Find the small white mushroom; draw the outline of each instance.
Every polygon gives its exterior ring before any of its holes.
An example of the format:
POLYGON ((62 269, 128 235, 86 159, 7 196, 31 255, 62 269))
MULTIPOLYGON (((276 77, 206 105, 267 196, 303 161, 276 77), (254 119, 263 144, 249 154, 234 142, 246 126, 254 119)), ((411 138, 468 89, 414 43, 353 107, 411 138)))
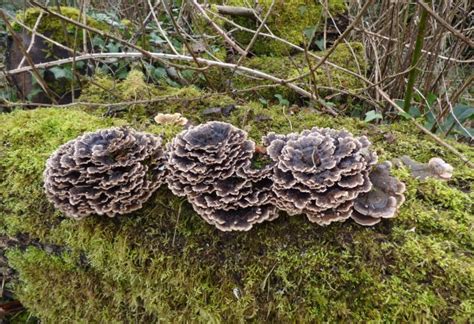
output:
POLYGON ((187 123, 188 125, 188 119, 184 117, 179 113, 168 114, 158 113, 154 118, 155 122, 158 124, 173 124, 185 126, 187 123))

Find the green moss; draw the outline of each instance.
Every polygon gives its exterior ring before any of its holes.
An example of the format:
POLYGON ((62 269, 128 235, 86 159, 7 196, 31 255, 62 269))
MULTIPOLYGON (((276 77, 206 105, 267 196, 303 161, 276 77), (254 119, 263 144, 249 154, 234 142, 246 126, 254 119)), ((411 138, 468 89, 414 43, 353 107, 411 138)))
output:
MULTIPOLYGON (((225 95, 219 94, 207 94, 202 92, 194 86, 180 88, 176 88, 168 86, 160 87, 145 82, 143 73, 137 70, 132 70, 124 81, 115 82, 111 77, 101 74, 96 74, 92 80, 82 91, 79 101, 82 102, 104 104, 116 102, 144 101, 144 103, 129 105, 124 106, 124 111, 120 116, 137 126, 142 127, 144 122, 148 121, 158 113, 168 113, 179 112, 183 114, 188 115, 191 120, 198 122, 203 120, 200 111, 209 107, 222 107, 236 103, 233 99, 225 95)), ((107 108, 98 109, 95 108, 87 110, 97 115, 103 115, 107 110, 107 108)))
MULTIPOLYGON (((67 45, 72 48, 75 43, 77 48, 82 47, 82 38, 83 36, 82 29, 78 29, 75 25, 65 22, 57 17, 51 16, 47 13, 44 13, 40 23, 37 28, 37 31, 48 36, 58 42, 67 45), (77 30, 77 35, 76 44, 74 41, 76 32, 77 30)), ((16 15, 18 20, 19 20, 29 27, 33 28, 42 9, 38 8, 30 8, 16 15)), ((49 7, 51 11, 56 12, 73 20, 82 22, 79 9, 61 6, 59 11, 57 7, 49 7)), ((88 26, 104 31, 109 31, 110 29, 108 25, 91 18, 87 16, 86 21, 88 26)), ((13 23, 13 27, 16 31, 20 31, 22 28, 19 24, 13 23)), ((89 35, 93 37, 93 33, 89 35)))
MULTIPOLYGON (((305 36, 305 29, 310 28, 321 30, 324 20, 324 9, 318 1, 300 0, 289 0, 285 1, 276 1, 271 14, 267 20, 267 26, 275 35, 297 45, 303 44, 305 36)), ((291 48, 283 43, 266 37, 259 37, 252 48, 252 52, 258 55, 286 55, 290 52, 291 48)), ((347 9, 343 0, 329 0, 328 5, 329 11, 333 17, 341 14, 347 9)), ((254 34, 244 31, 238 31, 233 34, 237 41, 244 47, 249 44, 254 34)), ((253 20, 248 18, 238 17, 233 20, 240 25, 255 30, 258 28, 258 24, 253 20)), ((250 2, 243 0, 231 0, 227 1, 215 0, 211 3, 232 5, 234 6, 247 7, 250 2)), ((273 0, 264 0, 257 2, 262 9, 262 16, 263 18, 270 7, 273 0)), ((228 25, 229 29, 233 29, 235 26, 228 25)))
MULTIPOLYGON (((227 120, 248 131, 255 140, 269 130, 285 133, 315 126, 346 128, 358 135, 368 135, 382 160, 407 154, 425 163, 431 156, 440 156, 454 166, 456 171, 450 183, 437 180, 420 181, 411 178, 406 168, 397 169, 396 173, 407 185, 406 201, 397 218, 385 221, 371 228, 364 228, 349 222, 322 227, 311 224, 303 217, 282 215, 277 221, 260 225, 245 233, 223 233, 201 220, 183 199, 175 197, 165 188, 161 188, 141 211, 117 218, 91 217, 79 222, 61 217, 46 200, 41 190, 42 173, 45 159, 59 145, 87 130, 123 123, 122 120, 102 119, 74 109, 39 109, 0 116, 0 193, 1 229, 10 235, 22 232, 45 243, 51 243, 64 247, 63 254, 51 254, 36 248, 8 252, 9 263, 18 271, 19 281, 14 288, 21 301, 42 321, 135 322, 171 321, 176 322, 239 322, 248 320, 258 322, 365 322, 369 321, 398 322, 448 321, 469 322, 473 316, 472 290, 474 286, 472 215, 473 204, 472 183, 474 173, 449 152, 434 144, 408 122, 386 126, 376 127, 348 118, 329 118, 305 109, 290 114, 284 107, 263 108, 260 104, 251 103, 238 107, 227 120), (384 138, 389 132, 396 140, 391 143, 384 138)), ((169 106, 188 117, 206 120, 198 112, 213 105, 202 102, 188 112, 172 102, 169 106)), ((170 135, 179 130, 141 124, 142 129, 170 135)), ((474 153, 468 146, 449 142, 473 159, 474 153)))

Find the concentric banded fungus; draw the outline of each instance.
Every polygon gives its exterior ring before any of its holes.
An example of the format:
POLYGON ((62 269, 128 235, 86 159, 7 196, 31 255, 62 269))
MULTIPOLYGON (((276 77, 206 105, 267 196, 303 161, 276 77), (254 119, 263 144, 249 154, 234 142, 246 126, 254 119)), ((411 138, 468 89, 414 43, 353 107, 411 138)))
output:
POLYGON ((351 217, 359 224, 369 226, 377 224, 383 218, 391 218, 395 216, 398 208, 405 200, 403 193, 405 190, 405 185, 394 177, 390 176, 391 163, 387 161, 376 166, 370 174, 369 177, 372 184, 372 188, 369 192, 359 195, 356 200, 354 206, 354 211, 351 217))
POLYGON ((161 184, 164 180, 165 170, 165 158, 160 138, 149 134, 142 133, 126 127, 103 129, 96 132, 86 133, 79 137, 66 143, 53 153, 47 161, 44 176, 44 186, 48 199, 60 210, 70 217, 79 219, 92 214, 106 215, 111 217, 120 214, 125 214, 141 208, 142 205, 161 184))
POLYGON ((284 135, 268 134, 263 140, 269 156, 275 163, 273 179, 276 206, 291 215, 306 214, 309 220, 320 225, 326 225, 336 221, 343 221, 351 216, 354 199, 361 193, 367 192, 372 188, 368 176, 369 170, 376 162, 377 158, 374 152, 369 151, 370 142, 364 137, 354 137, 346 131, 340 131, 329 129, 314 128, 303 132, 284 135))
POLYGON ((168 159, 169 175, 167 179, 168 184, 173 193, 179 196, 186 196, 198 214, 208 222, 223 231, 242 230, 249 230, 254 224, 273 219, 276 214, 275 209, 272 204, 271 177, 271 164, 259 169, 252 167, 251 162, 256 144, 248 139, 245 132, 229 124, 220 122, 210 122, 189 129, 178 134, 168 146, 168 159))

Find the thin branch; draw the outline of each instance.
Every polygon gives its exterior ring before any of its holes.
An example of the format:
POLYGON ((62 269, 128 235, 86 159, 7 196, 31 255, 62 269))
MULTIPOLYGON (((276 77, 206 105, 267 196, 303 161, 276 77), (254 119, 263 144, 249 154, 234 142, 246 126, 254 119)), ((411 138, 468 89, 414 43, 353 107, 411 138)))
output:
POLYGON ((208 16, 206 12, 202 7, 197 1, 198 0, 191 0, 191 1, 204 18, 209 22, 216 31, 218 33, 222 36, 229 45, 233 48, 241 55, 245 55, 245 51, 239 46, 227 35, 225 31, 224 31, 208 16))
MULTIPOLYGON (((174 54, 179 55, 179 54, 176 49, 173 45, 169 38, 168 38, 166 33, 162 28, 157 16, 156 15, 155 10, 150 0, 147 0, 148 5, 150 9, 150 11, 154 19, 158 29, 160 33, 163 37, 171 49, 174 54)), ((156 6, 157 6, 162 2, 159 0, 157 0, 157 2, 156 6)), ((162 4, 166 6, 164 3, 162 4)))
POLYGON ((474 41, 473 41, 460 32, 455 29, 435 12, 431 9, 431 7, 422 0, 417 0, 417 3, 421 6, 436 20, 444 27, 447 29, 454 35, 463 41, 471 47, 471 48, 474 47, 474 41))
POLYGON ((46 94, 50 99, 52 103, 57 103, 56 99, 55 99, 54 95, 49 88, 35 65, 35 64, 30 55, 26 50, 21 40, 15 32, 3 11, 4 10, 0 10, 0 18, 4 21, 7 28, 9 32, 18 46, 20 50, 30 66, 29 67, 36 79, 39 84, 46 94))
POLYGON ((236 16, 247 17, 253 19, 255 19, 255 12, 253 9, 245 7, 241 7, 222 5, 217 5, 216 7, 219 13, 225 15, 236 16))
MULTIPOLYGON (((30 44, 25 52, 29 54, 34 45, 37 32, 36 32, 39 25, 43 16, 43 13, 45 12, 40 12, 34 25, 31 32, 32 32, 30 44)), ((18 66, 18 67, 22 67, 26 59, 25 55, 21 60, 18 66)), ((49 2, 49 0, 46 3, 47 6, 49 2)))
POLYGON ((328 58, 335 50, 338 44, 342 42, 360 20, 373 1, 374 0, 368 0, 361 9, 358 14, 351 23, 346 29, 336 40, 333 45, 319 61, 314 67, 307 72, 299 76, 292 79, 286 81, 293 82, 299 79, 303 78, 315 72, 328 58))
MULTIPOLYGON (((298 86, 292 83, 289 83, 282 79, 258 70, 230 63, 216 61, 199 58, 194 58, 190 56, 147 52, 147 57, 160 60, 174 60, 190 62, 194 62, 195 60, 201 64, 212 66, 218 66, 229 69, 233 69, 235 68, 245 74, 254 76, 277 83, 281 85, 286 86, 302 96, 312 100, 317 100, 317 98, 309 92, 298 86)), ((124 52, 122 53, 104 53, 84 54, 75 58, 76 61, 103 58, 141 58, 145 55, 140 52, 124 52)), ((72 62, 73 58, 66 58, 59 60, 36 64, 36 68, 43 68, 60 65, 72 62)), ((32 67, 24 67, 7 71, 8 76, 32 70, 32 67)), ((337 115, 337 112, 330 108, 329 107, 328 112, 333 115, 337 115)))

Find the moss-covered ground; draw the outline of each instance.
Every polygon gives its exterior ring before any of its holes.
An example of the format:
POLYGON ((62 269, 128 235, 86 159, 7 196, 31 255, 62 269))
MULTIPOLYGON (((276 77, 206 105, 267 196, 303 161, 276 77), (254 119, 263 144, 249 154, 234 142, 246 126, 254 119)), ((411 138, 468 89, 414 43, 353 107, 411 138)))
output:
MULTIPOLYGON (((407 121, 377 127, 349 118, 329 118, 306 108, 290 114, 286 107, 274 106, 265 109, 260 103, 235 103, 237 107, 228 117, 220 116, 207 117, 202 114, 204 109, 234 102, 226 96, 207 97, 194 88, 153 90, 153 97, 168 94, 174 95, 176 100, 131 107, 114 118, 103 117, 104 110, 88 107, 39 109, 0 115, 0 231, 9 236, 23 233, 47 246, 59 246, 55 249, 34 247, 10 249, 7 254, 10 264, 19 274, 13 288, 16 295, 31 313, 45 322, 207 322, 327 322, 339 321, 348 322, 382 321, 387 322, 472 322, 474 316, 473 218, 473 201, 472 184, 474 173, 453 155, 427 138, 407 121), (80 222, 65 218, 48 203, 42 190, 42 174, 47 157, 60 145, 84 132, 114 125, 128 124, 170 138, 182 129, 177 126, 152 125, 151 116, 159 111, 178 111, 197 123, 212 118, 226 120, 246 130, 257 142, 268 130, 285 133, 315 126, 345 128, 356 134, 365 134, 370 138, 382 161, 407 154, 423 162, 436 155, 455 166, 454 178, 448 182, 437 180, 420 181, 412 179, 404 167, 394 171, 407 185, 406 200, 397 218, 367 228, 348 222, 322 227, 309 223, 304 216, 282 216, 275 221, 262 224, 245 233, 223 233, 201 220, 183 199, 175 197, 164 187, 157 191, 143 209, 130 215, 115 218, 91 217, 80 222)), ((111 102, 97 89, 95 98, 86 89, 84 93, 90 101, 111 102)), ((474 151, 466 145, 450 143, 472 159, 474 151)), ((134 99, 146 99, 150 92, 136 92, 127 87, 134 99)))

